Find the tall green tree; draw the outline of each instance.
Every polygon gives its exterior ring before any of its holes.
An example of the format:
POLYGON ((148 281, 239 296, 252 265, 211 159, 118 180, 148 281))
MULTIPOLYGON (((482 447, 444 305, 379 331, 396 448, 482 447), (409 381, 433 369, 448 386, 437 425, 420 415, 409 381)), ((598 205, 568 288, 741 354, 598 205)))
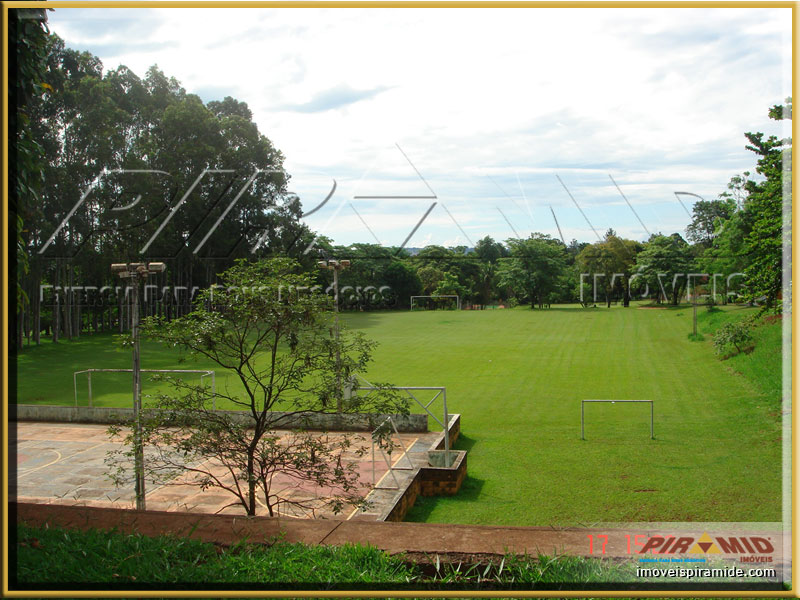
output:
POLYGON ((636 264, 636 255, 642 248, 638 242, 621 238, 610 228, 606 234, 603 241, 584 246, 576 258, 576 262, 580 269, 582 275, 581 284, 584 289, 580 290, 586 304, 586 286, 594 301, 598 292, 605 298, 606 304, 610 308, 613 296, 622 298, 624 307, 629 305, 630 295, 629 283, 636 264))
POLYGON ((712 201, 699 200, 692 206, 692 221, 686 229, 687 239, 693 242, 709 247, 714 238, 720 231, 736 210, 736 202, 734 197, 721 197, 712 201))
POLYGON ((678 304, 681 296, 687 285, 688 274, 693 272, 693 259, 690 246, 678 233, 668 236, 657 234, 652 235, 641 252, 636 256, 637 276, 636 282, 639 289, 644 285, 659 303, 663 300, 668 301, 674 305, 678 304))
MULTIPOLYGON (((791 138, 781 139, 775 136, 766 137, 761 133, 745 133, 749 143, 746 148, 759 155, 756 171, 765 178, 761 181, 748 181, 745 188, 748 194, 745 210, 752 215, 752 228, 745 241, 745 247, 749 254, 749 263, 745 269, 747 294, 751 300, 760 300, 763 296, 766 308, 775 308, 781 291, 784 268, 782 259, 783 245, 791 246, 791 233, 788 219, 784 220, 784 211, 791 215, 791 163, 792 159, 791 138)), ((792 99, 787 97, 786 104, 773 106, 769 111, 770 118, 775 120, 792 119, 792 99)))
POLYGON ((509 287, 519 299, 528 301, 532 309, 537 306, 541 307, 546 303, 551 302, 566 271, 566 255, 564 245, 546 234, 534 233, 527 239, 507 239, 511 257, 498 259, 497 277, 500 285, 509 287))
POLYGON ((8 238, 12 243, 8 254, 16 257, 10 279, 15 282, 17 311, 11 311, 11 317, 15 325, 11 330, 18 348, 22 346, 24 334, 24 322, 31 297, 35 298, 36 290, 31 290, 25 281, 31 267, 26 246, 26 228, 31 225, 31 215, 41 203, 44 163, 43 157, 44 149, 33 128, 32 110, 38 98, 45 94, 49 86, 45 81, 48 29, 45 9, 21 8, 10 8, 7 13, 9 19, 8 30, 10 45, 13 50, 9 62, 9 96, 7 100, 11 108, 8 113, 9 138, 14 142, 9 144, 9 216, 11 224, 6 223, 8 238))
MULTIPOLYGON (((44 180, 40 200, 21 209, 25 222, 24 251, 32 260, 32 271, 24 283, 29 290, 38 290, 41 285, 58 287, 118 285, 109 272, 109 262, 148 259, 167 260, 168 270, 154 284, 174 290, 174 295, 151 294, 143 308, 147 314, 179 315, 189 310, 192 291, 213 283, 216 275, 238 257, 293 256, 310 268, 316 256, 304 252, 314 236, 301 221, 302 201, 287 191, 288 175, 283 167, 283 155, 258 129, 246 104, 230 97, 205 104, 154 65, 141 78, 124 66, 106 71, 97 56, 68 48, 57 35, 48 36, 42 96, 30 105, 31 132, 42 148, 44 180)), ((93 321, 94 327, 127 327, 125 296, 108 295, 92 304, 68 291, 49 295, 43 307, 34 306, 33 332, 52 328, 54 342, 62 335, 77 336, 93 321)))

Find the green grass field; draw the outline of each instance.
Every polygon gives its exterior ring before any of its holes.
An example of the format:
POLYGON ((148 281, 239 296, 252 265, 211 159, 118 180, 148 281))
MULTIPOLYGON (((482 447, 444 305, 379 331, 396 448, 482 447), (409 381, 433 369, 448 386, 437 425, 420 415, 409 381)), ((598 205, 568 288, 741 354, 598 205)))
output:
MULTIPOLYGON (((748 315, 754 310, 732 307, 715 314, 699 309, 702 342, 690 341, 692 307, 672 309, 555 307, 549 310, 438 311, 346 314, 348 325, 381 342, 366 378, 402 386, 446 386, 449 411, 462 413, 462 437, 456 447, 468 450, 468 476, 459 495, 448 498, 421 498, 407 519, 420 521, 520 525, 586 525, 603 521, 775 521, 780 519, 780 323, 759 328, 754 352, 722 361, 714 355, 709 333, 723 320, 748 315), (587 405, 586 442, 580 439, 580 399, 654 399, 656 440, 650 440, 648 405, 624 404, 587 405)), ((18 402, 73 404, 72 371, 90 367, 130 367, 130 352, 117 347, 110 336, 87 336, 78 341, 23 350, 18 359, 18 402)), ((93 378, 95 405, 130 405, 130 375, 106 375, 93 378)), ((144 368, 207 368, 209 363, 188 361, 179 365, 173 352, 146 343, 142 350, 144 368)), ((81 385, 81 405, 86 403, 85 379, 81 385)), ((226 377, 218 373, 217 386, 225 385, 226 377)))

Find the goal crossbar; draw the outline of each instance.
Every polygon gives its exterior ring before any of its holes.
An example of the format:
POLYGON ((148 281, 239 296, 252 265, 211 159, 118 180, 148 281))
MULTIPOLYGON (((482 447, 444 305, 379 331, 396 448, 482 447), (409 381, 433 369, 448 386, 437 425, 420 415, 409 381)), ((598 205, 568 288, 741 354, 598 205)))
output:
POLYGON ((585 410, 584 412, 585 403, 609 403, 613 404, 618 403, 650 403, 650 439, 654 439, 654 400, 621 400, 599 399, 585 399, 581 401, 581 439, 585 441, 585 410))

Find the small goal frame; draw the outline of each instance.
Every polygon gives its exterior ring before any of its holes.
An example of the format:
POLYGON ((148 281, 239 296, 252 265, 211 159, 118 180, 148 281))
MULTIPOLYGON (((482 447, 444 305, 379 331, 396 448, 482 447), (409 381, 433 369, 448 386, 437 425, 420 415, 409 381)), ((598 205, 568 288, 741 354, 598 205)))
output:
POLYGON ((457 310, 461 310, 461 305, 462 307, 460 296, 456 295, 416 295, 410 297, 410 311, 413 311, 414 303, 414 298, 455 298, 457 305, 457 310))
MULTIPOLYGON (((88 407, 93 408, 92 379, 92 373, 100 372, 133 373, 133 369, 117 368, 90 368, 73 372, 73 386, 75 407, 79 406, 78 401, 77 376, 83 374, 87 374, 88 402, 88 407)), ((212 403, 212 409, 216 411, 216 378, 214 370, 171 369, 140 369, 140 373, 174 373, 201 374, 200 380, 202 383, 203 377, 211 376, 212 403)))
POLYGON ((654 400, 623 400, 601 399, 585 399, 581 401, 581 439, 585 441, 585 416, 584 412, 585 403, 609 403, 613 404, 618 403, 650 403, 650 440, 654 439, 654 400))

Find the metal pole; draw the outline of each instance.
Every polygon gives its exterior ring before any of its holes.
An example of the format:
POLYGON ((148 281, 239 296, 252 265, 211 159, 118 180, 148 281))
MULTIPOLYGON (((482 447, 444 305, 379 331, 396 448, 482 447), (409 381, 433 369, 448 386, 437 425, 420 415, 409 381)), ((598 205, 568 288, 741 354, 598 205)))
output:
POLYGON ((216 390, 215 375, 215 371, 212 371, 211 375, 212 377, 212 409, 216 411, 216 390))
POLYGON ((91 370, 87 372, 88 397, 88 406, 91 407, 93 406, 92 383, 92 379, 91 378, 92 374, 91 370))
POLYGON ((584 420, 584 407, 585 403, 582 399, 581 404, 581 439, 585 441, 584 420))
POLYGON ((446 390, 447 389, 443 388, 443 399, 444 413, 445 435, 444 439, 445 443, 445 465, 449 467, 450 463, 449 456, 450 458, 449 422, 449 418, 446 400, 446 390))
POLYGON ((77 373, 76 371, 73 375, 73 381, 74 395, 75 405, 77 408, 78 404, 77 385, 77 373))
POLYGON ((340 364, 339 331, 338 304, 338 276, 339 268, 338 264, 333 267, 334 287, 334 302, 335 324, 336 359, 336 383, 337 405, 337 412, 342 413, 342 390, 340 364))
POLYGON ((131 280, 134 285, 132 307, 133 368, 133 396, 135 429, 134 434, 135 487, 136 505, 137 510, 146 510, 143 449, 141 425, 140 364, 140 354, 138 330, 139 319, 138 295, 140 278, 139 274, 134 271, 131 275, 131 280))
POLYGON ((650 405, 651 403, 651 439, 654 439, 654 404, 651 400, 650 405))

